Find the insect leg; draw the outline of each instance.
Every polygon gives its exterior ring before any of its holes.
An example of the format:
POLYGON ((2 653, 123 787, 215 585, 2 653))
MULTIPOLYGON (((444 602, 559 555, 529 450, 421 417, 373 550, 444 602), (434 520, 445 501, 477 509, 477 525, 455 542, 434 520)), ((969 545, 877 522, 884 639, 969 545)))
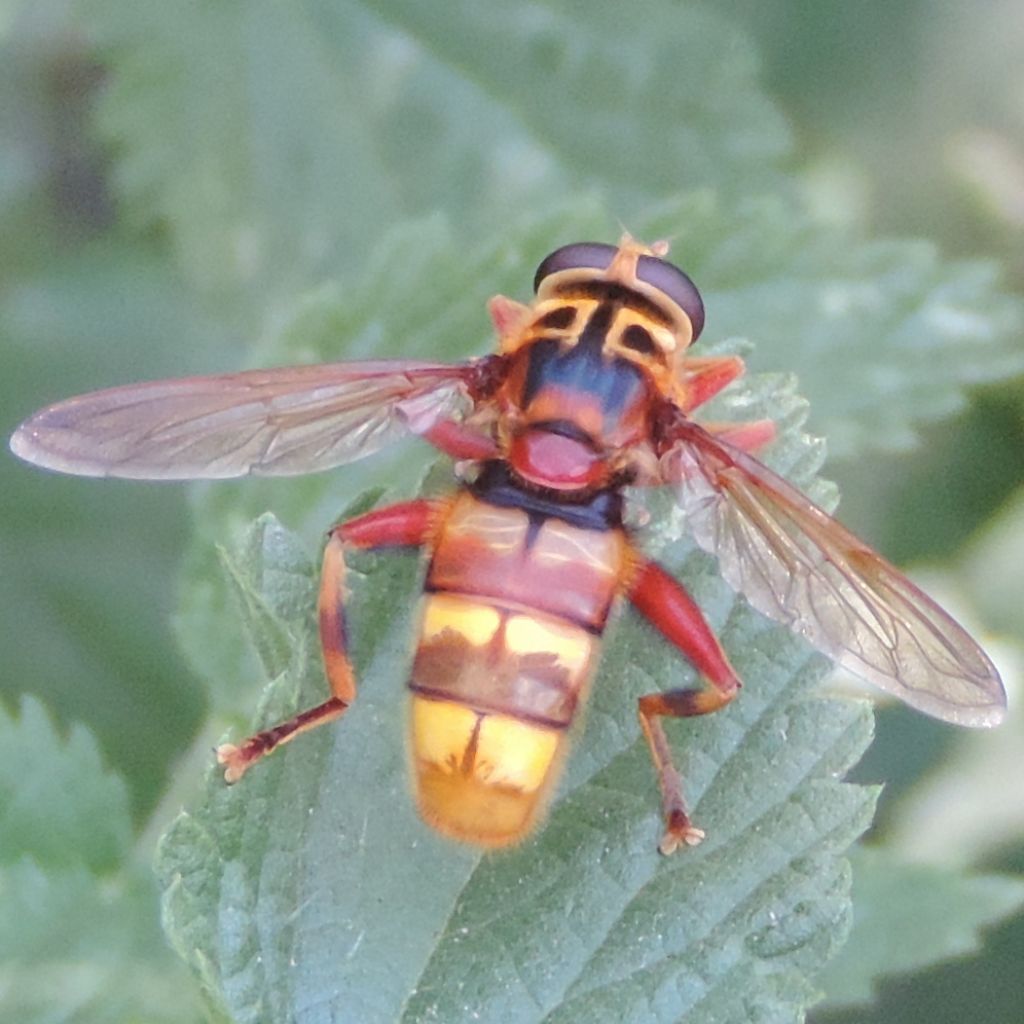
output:
POLYGON ((729 423, 700 422, 702 426, 717 438, 721 439, 746 452, 756 452, 774 440, 777 432, 775 422, 769 419, 729 423))
POLYGON ((421 546, 429 536, 437 513, 438 503, 420 499, 376 510, 334 527, 330 532, 324 554, 319 597, 319 627, 325 669, 332 695, 326 702, 299 713, 289 720, 255 734, 238 745, 225 744, 217 748, 217 761, 225 766, 225 780, 230 783, 237 781, 256 761, 301 733, 341 717, 353 701, 356 694, 355 678, 349 656, 344 609, 345 589, 345 548, 368 549, 382 547, 421 546))
POLYGON ((684 374, 685 401, 680 402, 680 407, 684 413, 688 413, 708 401, 744 372, 744 364, 742 359, 736 356, 718 357, 686 358, 683 368, 684 374))
POLYGON ((442 452, 457 460, 484 460, 496 457, 500 451, 492 438, 454 420, 441 420, 419 435, 442 452))
POLYGON ((710 684, 710 688, 682 689, 641 696, 638 702, 639 720, 655 766, 662 795, 666 829, 658 849, 664 854, 671 854, 681 845, 697 845, 704 837, 704 832, 693 826, 688 816, 679 773, 673 764, 670 747, 661 722, 662 717, 687 717, 711 713, 725 706, 734 698, 741 685, 718 640, 706 622, 698 606, 674 578, 654 563, 641 560, 629 594, 632 603, 670 642, 686 655, 710 684))

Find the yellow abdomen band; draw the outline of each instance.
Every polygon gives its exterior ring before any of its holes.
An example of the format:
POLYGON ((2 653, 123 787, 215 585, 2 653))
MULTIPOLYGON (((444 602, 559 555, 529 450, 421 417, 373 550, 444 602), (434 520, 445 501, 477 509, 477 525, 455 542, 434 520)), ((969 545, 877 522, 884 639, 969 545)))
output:
POLYGON ((420 813, 435 828, 456 838, 480 844, 498 846, 513 843, 525 835, 543 803, 565 733, 563 729, 533 723, 503 714, 478 711, 459 703, 414 695, 412 703, 412 753, 420 813))

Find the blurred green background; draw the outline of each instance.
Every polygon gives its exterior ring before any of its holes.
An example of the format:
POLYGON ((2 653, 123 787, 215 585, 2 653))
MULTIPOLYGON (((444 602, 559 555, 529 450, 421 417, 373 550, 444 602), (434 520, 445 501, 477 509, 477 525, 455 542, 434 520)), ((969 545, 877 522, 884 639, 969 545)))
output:
MULTIPOLYGON (((236 368, 300 293, 325 275, 357 271, 364 257, 358 246, 337 247, 332 221, 347 215, 346 164, 401 158, 401 133, 414 131, 415 108, 391 125, 386 141, 362 136, 355 109, 371 120, 377 96, 423 83, 389 76, 351 44, 352 77, 330 111, 320 107, 322 68, 277 81, 275 68, 301 49, 298 28, 269 4, 258 5, 267 22, 282 19, 276 36, 240 33, 231 4, 202 23, 189 10, 113 3, 0 2, 0 432, 7 434, 34 408, 71 393, 133 379, 236 368), (286 145, 261 147, 258 131, 213 173, 190 158, 189 139, 204 159, 203 133, 231 133, 233 102, 289 135, 286 145), (163 109, 160 88, 170 78, 190 87, 163 109), (330 166, 309 134, 338 135, 330 166), (218 18, 244 41, 226 45, 215 33, 218 18), (265 195, 266 224, 245 221, 265 195), (338 209, 316 208, 332 192, 338 209), (304 188, 285 188, 301 172, 304 188)), ((771 145, 758 137, 781 111, 793 140, 777 154, 779 190, 796 190, 822 220, 874 235, 931 238, 949 259, 997 258, 1007 291, 1024 289, 1024 8, 1007 0, 849 4, 731 0, 715 8, 750 40, 761 61, 756 81, 775 105, 735 131, 769 164, 771 145)), ((210 723, 207 695, 175 644, 176 578, 190 532, 188 495, 183 488, 64 479, 32 470, 0 457, 0 620, 4 625, 2 693, 11 708, 21 693, 35 693, 62 723, 84 723, 96 736, 108 764, 125 778, 143 852, 195 770, 179 763, 220 728, 210 723)), ((970 403, 923 429, 916 448, 830 460, 826 473, 841 484, 844 520, 899 564, 913 566, 988 642, 1012 684, 1019 684, 1024 596, 1024 386, 1019 378, 973 390, 970 403)), ((893 707, 880 713, 879 737, 857 777, 888 782, 873 838, 916 857, 1007 872, 1024 870, 1024 801, 1019 797, 1021 717, 991 736, 966 736, 893 707)), ((978 955, 881 983, 876 1006, 819 1012, 821 1022, 1016 1021, 1024 1017, 1024 915, 991 928, 978 955)), ((380 235, 406 217, 439 210, 459 225, 462 182, 422 194, 382 177, 378 203, 352 210, 351 237, 380 235)), ((482 189, 507 190, 509 216, 536 179, 559 178, 528 152, 502 155, 507 180, 482 164, 466 172, 482 189)), ((414 159, 442 163, 448 126, 431 122, 414 159)), ((480 124, 478 147, 489 154, 515 134, 510 124, 480 124)), ((500 232, 501 205, 464 220, 465 231, 500 232)), ((635 149, 624 157, 623 179, 645 175, 657 156, 635 149)), ((329 37, 337 11, 328 3, 310 5, 318 29, 329 37)), ((472 109, 454 80, 446 84, 458 116, 472 109)), ((388 52, 400 69, 408 42, 397 32, 388 52)), ((759 368, 800 371, 760 351, 759 368)), ((381 339, 380 354, 400 354, 400 341, 381 339)), ((423 181, 446 180, 431 163, 423 181)))

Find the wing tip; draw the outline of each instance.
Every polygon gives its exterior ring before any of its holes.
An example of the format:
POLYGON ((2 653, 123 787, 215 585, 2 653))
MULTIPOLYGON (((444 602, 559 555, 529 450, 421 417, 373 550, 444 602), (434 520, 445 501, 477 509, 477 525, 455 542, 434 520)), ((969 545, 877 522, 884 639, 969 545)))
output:
POLYGON ((907 702, 911 706, 931 716, 961 727, 987 729, 996 727, 1003 723, 1007 715, 1007 708, 1005 695, 998 697, 994 696, 985 703, 965 704, 956 704, 935 700, 924 702, 907 702))
POLYGON ((995 728, 1005 721, 1007 713, 1007 707, 1005 703, 994 703, 988 706, 975 708, 959 723, 969 727, 982 728, 995 728))
POLYGON ((998 672, 987 656, 981 651, 990 672, 980 680, 983 693, 982 699, 976 704, 965 709, 965 713, 959 724, 977 728, 995 728, 1005 721, 1008 710, 1006 690, 998 672))
POLYGON ((55 446, 46 444, 44 440, 44 433, 36 424, 36 418, 34 417, 21 424, 10 437, 8 444, 10 451, 22 461, 43 469, 71 475, 97 477, 109 475, 108 467, 80 456, 70 457, 55 446))
POLYGON ((50 453, 37 442, 36 431, 32 425, 33 420, 27 420, 19 426, 11 436, 8 443, 10 451, 21 460, 38 466, 49 467, 50 453))

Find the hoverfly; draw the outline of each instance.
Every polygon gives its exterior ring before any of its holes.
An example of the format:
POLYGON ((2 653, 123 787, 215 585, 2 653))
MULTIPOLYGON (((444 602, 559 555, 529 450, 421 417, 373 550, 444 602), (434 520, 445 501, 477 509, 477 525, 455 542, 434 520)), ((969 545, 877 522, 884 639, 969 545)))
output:
POLYGON ((534 827, 557 778, 570 724, 585 699, 609 615, 626 599, 697 667, 706 685, 641 696, 637 712, 661 788, 665 825, 661 852, 699 843, 705 834, 691 823, 661 720, 712 713, 734 700, 741 682, 696 604, 676 580, 639 551, 623 518, 625 485, 671 487, 697 543, 717 556, 723 576, 761 613, 786 624, 835 661, 923 712, 961 725, 990 727, 1005 715, 1005 694, 993 664, 962 628, 900 572, 750 454, 774 437, 771 421, 699 426, 690 414, 743 372, 740 358, 688 355, 704 324, 704 303, 689 277, 666 260, 668 244, 641 245, 626 236, 618 246, 582 242, 557 249, 537 269, 531 305, 496 296, 488 306, 499 340, 497 353, 454 365, 412 361, 369 361, 265 370, 137 384, 75 397, 41 411, 22 424, 10 443, 17 456, 44 467, 74 474, 147 479, 204 479, 317 472, 369 455, 402 435, 418 435, 469 468, 450 497, 405 501, 338 524, 328 534, 319 593, 319 625, 330 697, 322 704, 216 753, 232 783, 262 757, 305 730, 341 717, 356 696, 344 611, 346 551, 401 546, 422 549, 426 565, 419 635, 409 679, 414 786, 421 816, 440 833, 488 848, 515 843, 534 827))

